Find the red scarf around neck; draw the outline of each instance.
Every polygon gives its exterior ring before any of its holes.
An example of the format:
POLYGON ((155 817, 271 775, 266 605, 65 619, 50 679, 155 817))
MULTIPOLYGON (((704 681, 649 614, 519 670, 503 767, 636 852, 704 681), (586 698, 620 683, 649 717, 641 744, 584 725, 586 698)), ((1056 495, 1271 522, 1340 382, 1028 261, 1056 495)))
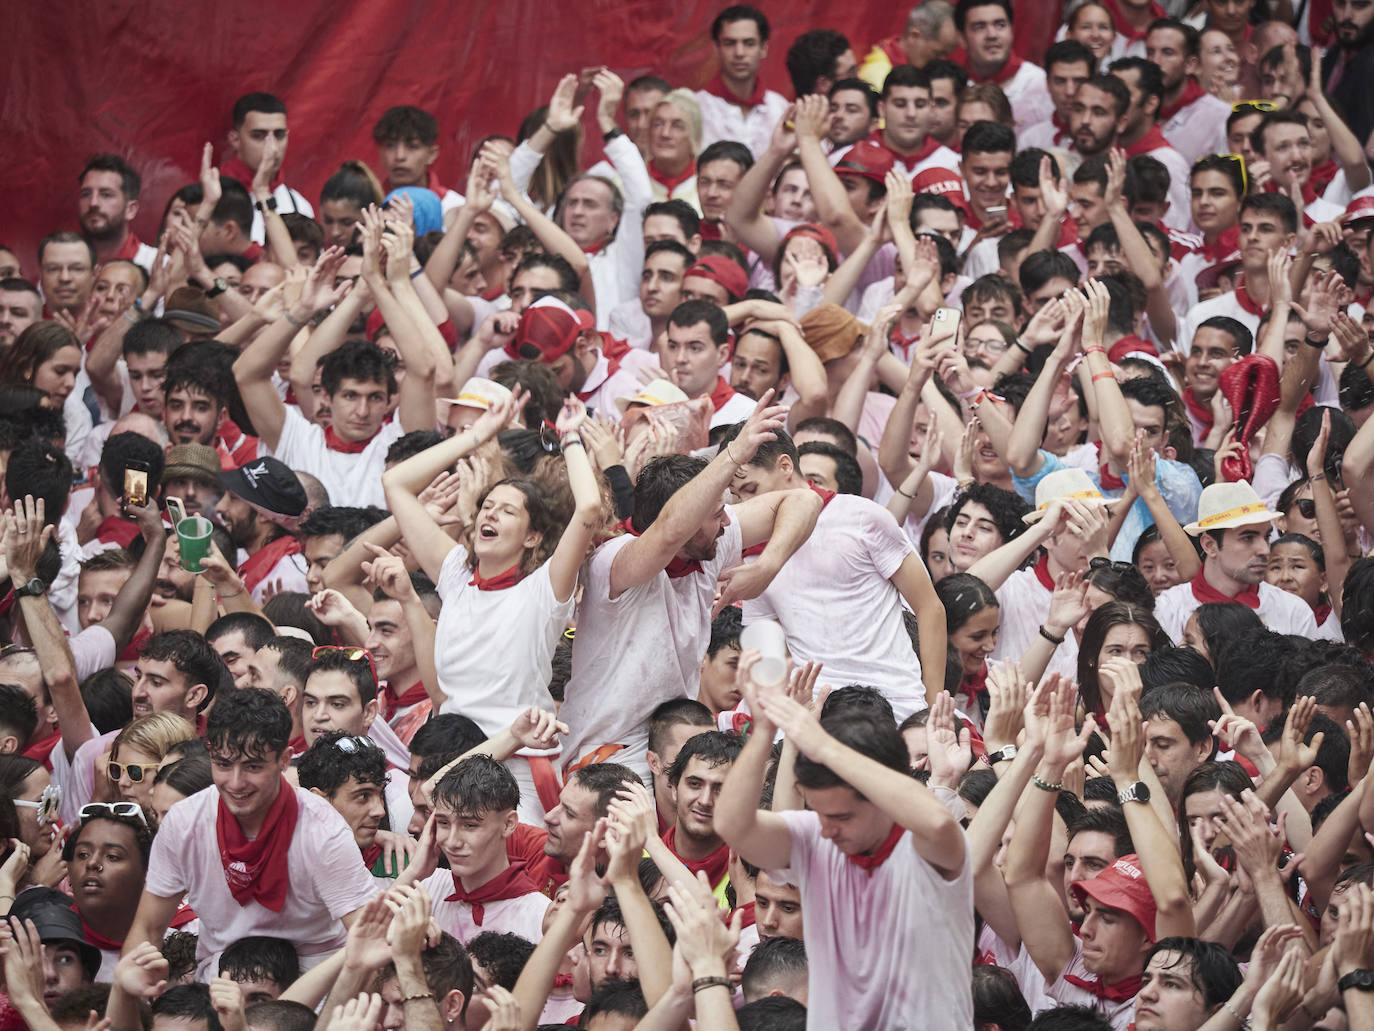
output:
POLYGON ((716 384, 708 396, 713 406, 713 412, 717 412, 735 396, 736 392, 723 377, 718 376, 716 384))
POLYGON ((299 803, 294 790, 283 776, 279 783, 278 793, 256 838, 248 840, 237 820, 220 800, 217 807, 216 832, 219 853, 230 892, 241 907, 253 901, 274 912, 282 912, 289 888, 288 852, 299 819, 299 803))
POLYGON ((966 59, 965 67, 969 72, 970 79, 974 82, 991 82, 1002 85, 1009 81, 1017 74, 1024 62, 1022 58, 1013 52, 1002 67, 989 78, 978 78, 971 68, 971 63, 966 59))
POLYGON ((704 90, 709 93, 722 99, 729 103, 747 110, 762 105, 765 100, 765 90, 760 76, 756 75, 753 90, 747 98, 742 99, 729 89, 719 72, 715 77, 705 85, 704 90))
POLYGON ((1253 316, 1260 317, 1264 314, 1266 306, 1261 304, 1250 295, 1243 283, 1236 287, 1234 292, 1236 300, 1242 309, 1253 316))
POLYGON ((1186 408, 1193 417, 1203 428, 1204 435, 1210 431, 1214 422, 1214 415, 1209 404, 1203 402, 1196 398, 1191 387, 1186 387, 1181 395, 1186 408))
POLYGON ((916 165, 930 156, 941 146, 940 141, 933 136, 926 135, 922 144, 916 151, 909 154, 898 152, 886 139, 880 138, 879 142, 895 157, 896 161, 904 166, 909 174, 913 172, 916 165))
POLYGON ((338 434, 334 427, 330 425, 325 428, 324 433, 325 444, 331 451, 348 454, 359 454, 363 452, 375 437, 375 433, 370 437, 357 441, 344 441, 338 434))
POLYGON ((1144 39, 1148 34, 1150 24, 1157 19, 1167 17, 1165 10, 1156 3, 1150 3, 1149 16, 1144 27, 1136 28, 1131 25, 1125 13, 1121 9, 1116 0, 1099 0, 1103 7, 1107 9, 1112 18, 1117 34, 1126 38, 1128 42, 1136 42, 1144 39))
POLYGON ((1205 578, 1204 572, 1200 572, 1189 582, 1195 599, 1202 603, 1241 603, 1252 609, 1258 609, 1260 602, 1257 584, 1233 597, 1227 596, 1210 584, 1205 578))
POLYGON ((1161 107, 1156 118, 1161 122, 1166 122, 1184 108, 1206 95, 1205 91, 1193 76, 1186 76, 1181 91, 1174 102, 1166 107, 1161 107))
POLYGON ((1062 976, 1065 981, 1092 993, 1100 999, 1117 1004, 1130 1001, 1137 995, 1141 987, 1142 977, 1138 975, 1109 985, 1104 985, 1099 978, 1084 978, 1066 974, 1062 976))
POLYGON ((279 561, 289 556, 301 553, 301 545, 298 539, 289 535, 282 535, 258 550, 245 561, 238 571, 246 590, 251 593, 262 581, 268 577, 279 561))
POLYGON ((111 256, 111 260, 122 260, 133 261, 139 249, 142 245, 142 241, 130 230, 126 230, 124 241, 116 252, 111 256))
POLYGON ((447 897, 446 901, 468 903, 471 907, 473 921, 478 927, 482 926, 484 918, 484 904, 511 899, 538 892, 538 887, 526 872, 524 864, 520 862, 512 862, 502 872, 482 885, 470 891, 464 888, 458 874, 453 874, 454 893, 447 897))
POLYGON ((1156 124, 1133 144, 1124 148, 1128 158, 1137 156, 1161 149, 1170 148, 1170 145, 1157 124, 1156 124))
POLYGON ((47 769, 52 770, 51 753, 61 740, 61 732, 59 728, 47 736, 36 741, 22 750, 21 754, 25 757, 44 764, 47 769))
MULTIPOLYGON (((693 560, 689 561, 675 555, 664 570, 670 579, 678 579, 702 571, 703 567, 700 561, 693 560)), ((632 526, 632 517, 628 517, 619 524, 619 528, 633 536, 641 536, 632 526)))
MULTIPOLYGON (((256 173, 237 155, 233 155, 223 161, 220 166, 221 175, 232 177, 250 189, 256 173)), ((274 191, 284 183, 284 171, 279 167, 276 174, 269 187, 274 191)))
POLYGON ((647 166, 649 174, 652 180, 663 186, 670 197, 678 186, 695 176, 695 165, 690 161, 681 173, 675 176, 670 175, 662 171, 651 161, 647 166))
POLYGON ((81 915, 77 906, 74 902, 70 909, 76 913, 81 922, 84 938, 87 943, 105 951, 122 951, 124 943, 120 941, 116 941, 101 934, 89 926, 81 915))
POLYGON ((516 564, 504 571, 490 578, 485 578, 474 568, 473 577, 469 582, 469 586, 475 586, 482 591, 495 591, 504 590, 514 586, 522 579, 520 564, 516 564))
POLYGON ((901 838, 906 832, 906 828, 899 824, 894 824, 892 829, 884 840, 873 853, 866 855, 854 854, 845 856, 846 861, 864 870, 871 879, 876 869, 884 863, 892 854, 901 838))
MULTIPOLYGON (((806 484, 822 501, 822 511, 836 496, 837 492, 819 487, 812 483, 806 484)), ((768 541, 764 540, 742 550, 742 557, 753 557, 759 555, 766 549, 768 541)))
POLYGON ((430 698, 422 680, 412 685, 396 698, 397 709, 410 707, 430 698))
POLYGON ((605 375, 589 389, 585 389, 577 392, 578 399, 586 403, 613 376, 620 370, 620 356, 612 357, 603 349, 603 355, 607 360, 605 375))
POLYGON ((137 526, 118 515, 112 515, 105 518, 98 526, 96 530, 96 538, 105 543, 112 543, 121 548, 128 549, 135 539, 139 538, 139 531, 137 526))
POLYGON ((669 849, 694 875, 699 871, 703 871, 707 874, 709 882, 713 889, 723 880, 727 873, 729 857, 729 845, 723 844, 701 860, 689 860, 679 854, 675 846, 675 835, 677 828, 675 824, 661 839, 669 849))
POLYGON ((1052 592, 1055 588, 1055 581, 1049 571, 1048 554, 1043 554, 1034 566, 1034 573, 1038 582, 1048 590, 1052 592))

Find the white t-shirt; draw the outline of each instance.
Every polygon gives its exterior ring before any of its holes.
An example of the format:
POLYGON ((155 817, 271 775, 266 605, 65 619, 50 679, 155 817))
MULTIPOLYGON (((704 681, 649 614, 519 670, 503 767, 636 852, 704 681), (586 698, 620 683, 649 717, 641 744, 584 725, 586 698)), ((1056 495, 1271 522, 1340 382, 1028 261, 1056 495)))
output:
POLYGON ((352 831, 328 801, 303 789, 294 789, 300 809, 297 824, 288 852, 290 887, 282 910, 274 913, 254 899, 241 906, 230 892, 217 844, 216 821, 220 795, 213 785, 177 804, 168 812, 153 843, 145 887, 151 893, 166 898, 184 895, 201 922, 197 952, 199 979, 204 980, 225 947, 249 934, 284 937, 293 943, 304 962, 341 948, 347 935, 340 919, 365 905, 377 893, 373 878, 361 862, 352 831))
POLYGON ((797 884, 808 919, 806 937, 809 973, 808 1029, 863 1028, 867 1031, 966 1031, 973 1026, 971 968, 974 940, 972 865, 967 852, 961 873, 949 882, 917 854, 909 831, 903 833, 888 859, 870 872, 861 868, 821 835, 819 817, 810 811, 779 812, 792 836, 789 869, 768 872, 777 882, 797 884))
MULTIPOLYGON (((273 193, 278 214, 298 213, 310 218, 314 216, 313 206, 299 193, 282 183, 274 188, 273 193)), ((264 220, 261 212, 257 210, 255 204, 250 235, 250 240, 261 245, 266 242, 264 220)), ((152 257, 156 258, 155 250, 152 257)), ((245 186, 252 185, 245 182, 245 186)))
POLYGON ((547 561, 509 589, 484 591, 469 582, 474 578, 466 549, 458 544, 445 557, 436 586, 442 602, 436 630, 436 666, 439 683, 446 699, 440 711, 458 713, 473 719, 489 737, 510 725, 518 714, 531 706, 550 709, 548 688, 553 652, 574 610, 573 595, 561 602, 555 598, 547 561))
POLYGON ((1196 100, 1178 110, 1160 126, 1169 143, 1189 162, 1195 162, 1204 156, 1227 152, 1229 148, 1226 138, 1226 122, 1231 113, 1230 105, 1213 95, 1205 93, 1196 100))
POLYGON ((587 377, 578 395, 588 408, 589 413, 604 415, 617 423, 623 417, 615 399, 636 396, 643 384, 639 371, 646 369, 659 369, 660 365, 656 354, 646 350, 632 350, 618 358, 614 369, 604 353, 599 353, 597 363, 587 377))
POLYGON ((623 340, 631 347, 642 350, 649 350, 652 345, 652 324, 649 316, 644 313, 639 297, 634 297, 615 306, 610 312, 607 332, 614 338, 623 340))
POLYGON ((1009 81, 999 84, 1011 105, 1014 119, 1014 128, 1018 131, 1050 118, 1055 108, 1048 92, 1046 72, 1040 67, 1025 60, 1009 81))
POLYGON ((551 900, 537 890, 515 898, 483 903, 483 919, 480 925, 474 921, 471 903, 448 899, 455 891, 454 874, 448 869, 438 869, 423 882, 432 900, 432 914, 440 928, 464 944, 483 932, 512 933, 536 944, 542 939, 542 922, 551 900))
POLYGON ((287 406, 277 446, 271 453, 290 468, 307 472, 318 478, 334 500, 346 499, 353 505, 387 507, 381 480, 388 448, 404 433, 398 416, 385 423, 361 453, 347 453, 330 449, 325 442, 324 428, 305 419, 296 406, 287 406))
MULTIPOLYGON (((995 592, 1001 608, 998 640, 992 655, 992 659, 1019 661, 1038 635, 1039 628, 1048 616, 1053 591, 1041 583, 1034 568, 1014 571, 995 592)), ((1073 680, 1077 679, 1078 643, 1071 631, 1056 649, 1047 667, 1046 673, 1060 673, 1073 680)))
MULTIPOLYGON (((1257 614, 1266 627, 1278 633, 1299 635, 1312 640, 1318 636, 1316 623, 1311 607, 1296 596, 1262 581, 1258 586, 1259 605, 1257 614)), ((1185 625, 1189 617, 1202 603, 1194 593, 1191 582, 1186 582, 1165 590, 1156 598, 1155 615, 1161 626, 1175 642, 1181 642, 1185 625)))
POLYGON ((756 160, 767 150, 773 128, 788 107, 788 100, 772 90, 765 91, 762 103, 747 109, 703 89, 696 91, 694 95, 700 107, 701 121, 701 150, 720 140, 736 141, 746 145, 756 160))
POLYGON ((854 683, 877 687, 892 704, 898 720, 927 707, 920 663, 904 625, 902 597, 890 579, 915 549, 889 512, 872 501, 853 495, 838 494, 822 509, 813 533, 786 563, 759 598, 744 602, 744 625, 768 618, 780 622, 786 632, 788 650, 796 662, 821 661, 827 681, 837 685, 854 683))
POLYGON ((748 419, 753 412, 757 402, 744 394, 737 392, 717 410, 713 413, 708 426, 713 429, 719 426, 728 426, 748 419))
POLYGON ((665 571, 611 599, 610 590, 611 569, 617 554, 634 539, 629 533, 605 542, 592 556, 583 569, 584 592, 578 611, 570 677, 559 716, 571 729, 564 742, 564 760, 575 761, 603 745, 623 745, 610 761, 626 763, 643 775, 649 715, 660 702, 698 695, 700 668, 709 640, 712 609, 719 572, 740 563, 742 547, 740 526, 727 505, 727 523, 713 558, 701 562, 702 570, 672 579, 665 571))

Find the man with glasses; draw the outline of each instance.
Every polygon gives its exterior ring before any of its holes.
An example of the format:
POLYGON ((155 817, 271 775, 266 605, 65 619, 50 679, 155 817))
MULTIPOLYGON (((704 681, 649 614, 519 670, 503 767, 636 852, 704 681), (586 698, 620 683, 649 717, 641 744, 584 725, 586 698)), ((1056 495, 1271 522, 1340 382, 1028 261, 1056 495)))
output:
POLYGON ((315 966, 345 943, 346 929, 375 894, 375 882, 361 863, 348 824, 325 799, 289 784, 283 775, 289 763, 290 714, 280 699, 263 689, 247 688, 222 696, 210 715, 206 734, 216 791, 202 791, 168 810, 154 842, 145 889, 125 947, 126 953, 146 941, 159 947, 183 896, 202 921, 197 948, 198 978, 208 981, 219 954, 230 943, 253 934, 283 937, 295 943, 304 970, 315 966))

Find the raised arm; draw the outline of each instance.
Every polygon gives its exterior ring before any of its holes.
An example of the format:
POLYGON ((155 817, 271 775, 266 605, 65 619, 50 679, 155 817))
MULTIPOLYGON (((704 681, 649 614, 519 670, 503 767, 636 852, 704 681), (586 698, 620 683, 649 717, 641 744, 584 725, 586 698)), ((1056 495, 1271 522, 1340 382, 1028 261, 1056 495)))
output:
MULTIPOLYGON (((903 483, 917 464, 910 457, 911 439, 923 388, 931 378, 933 367, 918 346, 906 379, 889 414, 881 438, 877 457, 884 476, 894 485, 903 483)), ((928 483, 921 483, 919 490, 926 495, 924 508, 928 510, 932 495, 928 483)))
POLYGON ((594 537, 601 525, 602 501, 598 480, 579 431, 588 416, 582 402, 571 396, 565 402, 557 421, 557 427, 574 502, 574 512, 550 560, 550 576, 556 598, 562 601, 571 597, 575 587, 578 573, 594 537))
POLYGON ((1066 370, 1079 348, 1079 340, 1086 303, 1081 292, 1074 288, 1045 306, 1057 305, 1062 312, 1064 328, 1054 349, 1031 387, 1016 416, 1006 442, 1005 459, 1016 476, 1027 479, 1038 472, 1045 462, 1039 451, 1047 425, 1053 396, 1066 370))
POLYGON ((822 96, 812 95, 798 99, 794 117, 799 155, 816 204, 819 221, 833 232, 842 254, 847 254, 859 247, 866 234, 865 226, 853 209, 843 185, 831 165, 820 143, 828 128, 828 100, 822 96))
POLYGON ((1028 249, 1028 254, 1044 250, 1056 250, 1061 228, 1062 220, 1068 209, 1069 197, 1068 182, 1066 178, 1055 179, 1051 166, 1051 158, 1047 155, 1041 159, 1039 171, 1039 186, 1046 211, 1040 225, 1036 230, 1028 249))
POLYGON ((1091 377, 1091 385, 1097 401, 1099 423, 1103 445, 1119 470, 1127 465, 1135 433, 1134 421, 1116 380, 1103 342, 1110 296, 1105 286, 1098 280, 1089 280, 1085 287, 1087 303, 1083 326, 1083 343, 1084 363, 1091 377))
MULTIPOLYGON (((788 868, 791 858, 791 834, 781 816, 758 808, 776 730, 760 700, 760 689, 745 674, 742 681, 753 719, 752 731, 743 749, 729 770, 715 806, 714 825, 717 832, 737 854, 752 864, 761 868, 778 870, 788 868)), ((756 653, 745 653, 741 657, 740 666, 757 658, 756 653)))
POLYGON ((1330 433, 1330 410, 1323 412, 1321 428, 1306 461, 1306 469, 1313 496, 1321 538, 1327 583, 1327 593, 1334 611, 1339 619, 1343 603, 1343 586, 1352 562, 1337 507, 1335 496, 1327 479, 1325 461, 1330 433))
POLYGON ((922 677, 926 690, 927 703, 931 704, 944 690, 947 649, 947 626, 945 610, 935 590, 929 574, 919 555, 911 552, 890 579, 916 617, 919 631, 918 640, 922 677))
POLYGON ((372 560, 362 564, 369 584, 375 586, 401 605, 402 615, 411 634, 416 665, 435 712, 439 712, 446 698, 439 684, 435 659, 436 621, 428 612, 415 589, 403 560, 379 547, 371 545, 372 560))
POLYGON ((786 410, 780 406, 770 406, 774 394, 770 389, 762 397, 737 437, 717 453, 708 466, 675 493, 644 533, 622 548, 615 557, 610 574, 610 594, 613 599, 634 587, 647 582, 662 571, 711 514, 721 507, 738 465, 749 462, 763 442, 774 438, 774 431, 783 427, 786 410))
POLYGON ((158 302, 167 290, 169 269, 168 250, 170 235, 163 233, 148 279, 148 284, 141 296, 135 300, 97 336, 86 356, 85 368, 98 395, 112 411, 120 411, 123 399, 123 387, 118 374, 118 361, 122 353, 122 344, 129 329, 143 319, 151 316, 158 302))
POLYGON ((1312 72, 1307 94, 1322 117, 1328 133, 1332 155, 1345 173, 1346 185, 1353 195, 1371 184, 1370 169, 1360 142, 1340 115, 1335 111, 1322 88, 1321 69, 1324 55, 1322 50, 1314 48, 1311 54, 1312 72))
POLYGON ((616 822, 608 825, 605 840, 609 859, 606 878, 621 908, 628 937, 640 970, 640 982, 647 1002, 652 1006, 669 989, 672 979, 672 949, 659 923, 651 901, 644 891, 638 875, 639 860, 644 853, 646 838, 641 822, 633 821, 628 823, 616 822))
POLYGON ((160 511, 154 501, 143 506, 127 505, 127 509, 134 517, 144 544, 144 549, 132 574, 119 591, 107 615, 101 624, 114 637, 116 652, 121 652, 133 637, 147 609, 166 547, 166 534, 163 528, 160 511))
POLYGON ((971 565, 966 572, 981 579, 994 591, 1001 587, 1007 577, 1020 568, 1022 564, 1049 535, 1062 526, 1069 511, 1068 504, 1054 501, 1043 517, 1020 535, 1010 540, 971 565))
POLYGON ((284 158, 284 145, 269 134, 257 169, 249 188, 263 220, 267 248, 276 264, 289 271, 300 263, 288 230, 274 203, 270 203, 274 193, 271 183, 284 158))
POLYGON ((791 106, 773 128, 768 149, 743 176, 732 194, 725 213, 724 221, 740 244, 755 252, 764 263, 771 263, 779 245, 778 231, 763 209, 773 181, 796 147, 795 131, 787 127, 793 112, 791 106))
POLYGON ((1184 530, 1163 497, 1157 482, 1157 459, 1153 451, 1147 447, 1143 433, 1138 433, 1132 448, 1128 464, 1129 484, 1146 504, 1169 554, 1174 561, 1182 581, 1190 581, 1202 570, 1202 563, 1192 539, 1184 530))
POLYGON ((500 186, 502 198, 510 204, 548 252, 564 258, 578 275, 580 294, 594 306, 594 297, 583 292, 591 285, 589 261, 585 252, 564 230, 533 203, 524 192, 517 189, 511 176, 509 156, 504 149, 492 141, 483 146, 479 156, 479 164, 493 172, 500 186))
POLYGON ((1113 147, 1108 156, 1108 180, 1104 200, 1112 226, 1116 231, 1123 255, 1131 271, 1141 279, 1147 293, 1146 310, 1152 330, 1165 348, 1172 349, 1177 333, 1177 318, 1173 310, 1156 258, 1123 202, 1122 193, 1126 170, 1126 156, 1124 151, 1113 147))

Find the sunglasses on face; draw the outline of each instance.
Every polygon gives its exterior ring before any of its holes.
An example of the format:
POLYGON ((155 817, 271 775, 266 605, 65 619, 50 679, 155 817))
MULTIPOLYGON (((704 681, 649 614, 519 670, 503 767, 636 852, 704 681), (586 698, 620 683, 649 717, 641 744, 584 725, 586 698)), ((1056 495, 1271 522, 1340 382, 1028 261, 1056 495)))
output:
POLYGON ((110 781, 118 782, 126 773, 131 783, 140 784, 148 777, 155 776, 161 764, 148 764, 136 763, 122 764, 113 760, 109 760, 107 770, 110 781))
POLYGON ((1316 508, 1314 499, 1296 499, 1295 506, 1302 518, 1309 520, 1316 520, 1316 508))
POLYGON ((55 784, 51 784, 42 791, 39 801, 13 800, 15 806, 35 809, 37 822, 40 827, 46 826, 56 821, 62 795, 60 787, 55 784))
POLYGON ((147 821, 141 807, 135 803, 129 802, 101 803, 97 801, 83 805, 79 811, 79 817, 82 822, 90 819, 108 816, 123 818, 136 818, 147 827, 147 821))

